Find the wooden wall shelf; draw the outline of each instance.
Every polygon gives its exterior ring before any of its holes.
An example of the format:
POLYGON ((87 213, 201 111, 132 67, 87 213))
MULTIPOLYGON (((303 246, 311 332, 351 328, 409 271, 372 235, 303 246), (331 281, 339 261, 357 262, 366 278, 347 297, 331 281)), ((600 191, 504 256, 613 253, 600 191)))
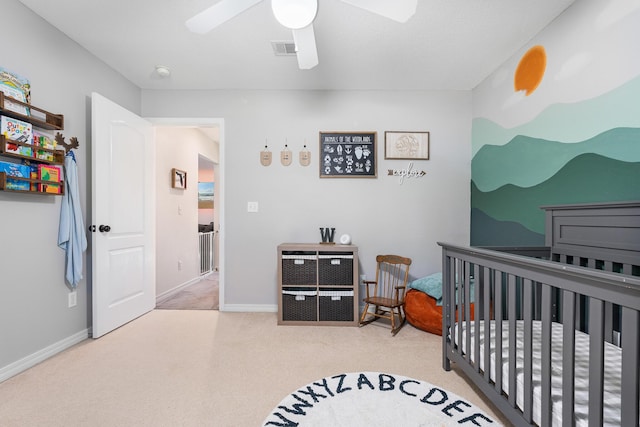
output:
POLYGON ((34 126, 44 129, 53 130, 60 130, 64 129, 64 116, 59 114, 54 114, 32 105, 9 97, 5 97, 4 93, 0 92, 0 114, 20 120, 30 123, 34 126), (12 103, 25 107, 30 111, 31 115, 25 115, 5 108, 5 98, 8 99, 12 103))
POLYGON ((9 192, 28 194, 51 195, 60 196, 64 194, 64 182, 62 181, 56 182, 43 180, 9 176, 5 172, 0 172, 0 191, 9 192), (7 180, 25 181, 29 183, 29 190, 25 190, 8 188, 8 184, 7 180), (55 185, 59 186, 60 192, 58 193, 54 193, 40 190, 40 184, 51 185, 55 185))
POLYGON ((32 161, 38 163, 60 165, 64 164, 64 160, 65 152, 62 150, 49 149, 8 139, 4 135, 0 135, 0 155, 3 156, 16 158, 28 161, 32 161), (31 156, 27 156, 20 154, 7 151, 7 143, 28 147, 32 148, 34 154, 31 156), (53 154, 54 159, 53 161, 34 157, 37 155, 37 151, 45 151, 53 154))
MULTIPOLYGON (((0 134, 0 158, 12 158, 21 160, 21 166, 39 165, 58 165, 61 173, 60 177, 62 178, 64 166, 65 151, 52 149, 33 145, 32 141, 26 142, 11 140, 0 134), (16 147, 30 147, 31 155, 9 151, 8 146, 14 151, 16 147)), ((6 96, 0 91, 0 115, 30 123, 33 127, 48 130, 62 130, 64 126, 64 115, 55 114, 21 101, 6 96), (5 102, 25 108, 28 114, 22 114, 6 107, 5 102)), ((0 171, 0 191, 14 193, 48 195, 64 195, 64 181, 48 181, 25 176, 20 178, 0 171), (46 189, 52 190, 56 189, 55 193, 46 189)), ((23 176, 27 172, 21 172, 23 176)), ((30 151, 19 149, 24 152, 30 151)))

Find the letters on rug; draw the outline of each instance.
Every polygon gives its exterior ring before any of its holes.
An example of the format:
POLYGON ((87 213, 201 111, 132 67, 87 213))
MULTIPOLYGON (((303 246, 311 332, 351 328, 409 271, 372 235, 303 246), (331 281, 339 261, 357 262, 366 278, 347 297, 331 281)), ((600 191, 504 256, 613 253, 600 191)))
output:
POLYGON ((263 426, 291 427, 298 426, 347 426, 351 427, 376 425, 383 426, 446 426, 450 425, 463 426, 502 426, 499 422, 459 396, 426 382, 398 375, 373 372, 361 372, 335 375, 315 381, 300 388, 284 398, 264 420, 263 426))

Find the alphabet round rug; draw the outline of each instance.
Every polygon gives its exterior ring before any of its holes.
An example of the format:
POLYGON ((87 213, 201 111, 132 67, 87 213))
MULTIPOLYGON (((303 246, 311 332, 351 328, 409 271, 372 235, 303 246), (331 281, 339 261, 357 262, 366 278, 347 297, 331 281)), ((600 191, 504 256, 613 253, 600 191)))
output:
POLYGON ((263 426, 307 427, 346 426, 352 427, 365 426, 501 426, 500 422, 459 396, 426 382, 398 375, 373 372, 362 372, 341 374, 317 380, 300 388, 284 398, 264 420, 263 426))

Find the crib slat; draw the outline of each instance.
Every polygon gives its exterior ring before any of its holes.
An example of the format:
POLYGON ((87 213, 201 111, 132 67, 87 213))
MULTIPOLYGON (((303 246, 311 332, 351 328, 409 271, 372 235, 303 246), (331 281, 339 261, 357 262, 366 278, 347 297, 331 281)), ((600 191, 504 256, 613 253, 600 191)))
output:
POLYGON ((463 288, 463 292, 459 291, 460 307, 460 313, 464 312, 464 318, 466 334, 466 342, 467 360, 471 365, 471 333, 470 310, 469 297, 470 299, 470 274, 471 270, 469 262, 465 262, 463 272, 464 276, 460 276, 460 284, 464 283, 463 288))
MULTIPOLYGON (((609 302, 605 302, 605 306, 604 307, 605 311, 604 316, 604 340, 608 342, 613 342, 613 304, 609 302)), ((613 272, 613 262, 609 261, 604 261, 604 270, 606 271, 613 272)))
POLYGON ((448 372, 451 368, 451 362, 448 355, 448 349, 450 344, 453 348, 454 332, 451 327, 453 323, 451 317, 452 308, 450 302, 450 297, 448 291, 451 287, 451 281, 452 273, 454 272, 453 267, 454 262, 450 256, 446 255, 446 251, 443 251, 443 318, 442 351, 443 369, 448 372), (449 339, 451 343, 448 342, 449 339))
POLYGON ((541 346, 541 422, 540 424, 544 426, 552 425, 551 396, 551 323, 552 312, 551 308, 552 292, 552 287, 547 284, 542 284, 542 314, 541 337, 542 341, 541 346))
POLYGON ((603 424, 603 412, 604 350, 604 321, 603 317, 604 307, 603 301, 591 297, 589 304, 589 408, 588 415, 589 425, 600 426, 603 424))
POLYGON ((490 308, 491 290, 491 269, 484 267, 484 299, 485 303, 484 307, 484 323, 483 321, 484 329, 484 364, 483 368, 485 381, 488 383, 490 382, 491 370, 490 356, 491 348, 490 320, 491 318, 490 308))
POLYGON ((640 313, 635 310, 622 307, 622 375, 621 402, 622 406, 621 417, 621 425, 626 426, 636 426, 640 424, 639 415, 638 417, 640 396, 639 387, 639 367, 638 362, 640 355, 640 340, 638 332, 640 328, 640 313))
POLYGON ((574 412, 575 398, 575 318, 576 296, 573 292, 565 290, 563 294, 563 315, 564 319, 563 328, 563 362, 562 374, 563 372, 562 385, 563 389, 562 396, 562 417, 564 425, 574 425, 575 411, 574 412))
POLYGON ((450 279, 452 284, 450 288, 450 301, 452 308, 452 321, 455 325, 457 321, 458 327, 457 334, 458 332, 458 337, 456 341, 458 343, 457 348, 457 352, 459 355, 463 355, 462 348, 463 338, 462 331, 462 324, 458 322, 460 320, 458 302, 456 299, 456 294, 457 278, 460 273, 461 266, 462 262, 460 259, 456 259, 455 270, 454 270, 450 279))
POLYGON ((500 393, 502 393, 502 367, 503 363, 502 358, 502 322, 503 318, 502 311, 503 282, 502 277, 502 272, 494 269, 495 297, 495 357, 495 389, 500 393))
POLYGON ((606 342, 613 343, 613 323, 614 319, 613 310, 613 304, 609 302, 605 302, 604 305, 604 338, 606 342))
POLYGON ((517 336, 516 313, 517 302, 516 301, 516 277, 510 274, 508 277, 508 288, 507 292, 508 302, 508 320, 509 324, 508 345, 508 399, 509 403, 512 407, 516 407, 517 382, 516 379, 516 367, 517 363, 516 358, 516 340, 517 336))
MULTIPOLYGON (((482 306, 482 303, 479 304, 482 298, 482 288, 484 285, 484 281, 480 274, 480 267, 478 264, 474 264, 474 275, 475 281, 474 298, 475 302, 474 317, 474 354, 476 359, 475 364, 475 368, 476 372, 480 372, 480 310, 482 306)), ((471 301, 469 303, 470 306, 471 301)))
POLYGON ((533 369, 532 368, 532 357, 533 353, 532 338, 532 314, 533 310, 532 306, 533 300, 533 296, 532 281, 528 279, 523 279, 523 307, 524 329, 524 392, 523 401, 524 405, 523 416, 525 420, 530 423, 532 422, 533 391, 532 382, 533 369))

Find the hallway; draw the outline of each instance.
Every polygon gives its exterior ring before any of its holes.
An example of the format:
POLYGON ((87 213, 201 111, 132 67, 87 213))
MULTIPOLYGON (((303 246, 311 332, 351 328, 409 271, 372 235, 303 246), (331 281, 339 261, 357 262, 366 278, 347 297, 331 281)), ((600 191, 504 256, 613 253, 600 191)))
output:
POLYGON ((187 310, 219 310, 219 272, 214 272, 204 277, 201 281, 189 286, 167 299, 158 304, 156 309, 187 310))

